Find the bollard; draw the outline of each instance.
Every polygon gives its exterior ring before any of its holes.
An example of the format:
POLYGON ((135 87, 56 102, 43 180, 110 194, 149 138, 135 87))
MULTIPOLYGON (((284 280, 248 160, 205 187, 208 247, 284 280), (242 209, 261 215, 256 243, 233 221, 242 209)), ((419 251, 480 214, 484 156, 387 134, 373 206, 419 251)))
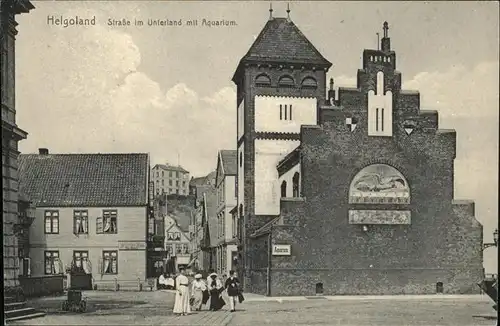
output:
POLYGON ((117 278, 115 278, 115 291, 119 291, 119 286, 117 278))
POLYGON ((142 283, 141 282, 140 278, 138 278, 139 290, 140 291, 142 291, 143 287, 142 283))

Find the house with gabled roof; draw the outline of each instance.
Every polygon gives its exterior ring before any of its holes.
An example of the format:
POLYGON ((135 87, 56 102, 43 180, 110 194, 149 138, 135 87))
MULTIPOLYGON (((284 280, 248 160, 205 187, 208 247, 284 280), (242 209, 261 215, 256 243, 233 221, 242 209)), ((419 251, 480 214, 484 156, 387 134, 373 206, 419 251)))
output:
POLYGON ((167 260, 171 260, 175 262, 175 269, 177 272, 180 267, 190 267, 192 258, 191 255, 192 252, 191 247, 191 240, 188 229, 189 221, 187 223, 182 223, 183 219, 178 218, 168 213, 165 218, 165 249, 167 260))
POLYGON ((83 273, 91 274, 95 285, 100 286, 114 285, 115 278, 120 282, 146 278, 147 218, 148 211, 149 155, 140 153, 120 154, 50 154, 46 149, 37 154, 24 154, 19 156, 19 166, 20 190, 29 197, 36 209, 35 217, 29 233, 30 242, 31 274, 35 276, 61 274, 70 269, 80 269, 83 273))
POLYGON ((217 197, 216 206, 217 228, 215 248, 216 246, 216 269, 219 274, 228 274, 233 268, 233 257, 237 255, 237 232, 238 228, 237 224, 238 220, 230 213, 237 205, 237 189, 236 185, 237 167, 237 150, 220 150, 218 154, 216 174, 216 191, 217 197))

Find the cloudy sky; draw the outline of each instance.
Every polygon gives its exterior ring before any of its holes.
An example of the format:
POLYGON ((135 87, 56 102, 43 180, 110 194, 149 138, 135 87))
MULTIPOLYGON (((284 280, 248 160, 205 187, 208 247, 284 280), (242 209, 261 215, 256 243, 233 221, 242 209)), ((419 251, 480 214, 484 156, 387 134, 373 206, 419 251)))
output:
MULTIPOLYGON (((217 150, 235 148, 236 119, 235 88, 230 80, 239 60, 246 52, 268 19, 268 2, 134 2, 32 1, 37 9, 19 17, 16 60, 18 125, 29 132, 29 138, 20 144, 22 153, 36 152, 39 147, 48 147, 52 153, 80 152, 150 152, 153 163, 179 163, 196 175, 204 175, 215 168, 217 150), (184 27, 106 26, 107 19, 183 19, 184 27), (96 18, 98 25, 90 27, 64 27, 47 24, 47 16, 96 18), (211 20, 225 19, 237 21, 237 27, 185 27, 186 19, 211 20)), ((485 241, 491 240, 491 231, 497 223, 498 197, 498 64, 499 16, 496 2, 295 2, 291 3, 291 18, 326 58, 334 64, 330 71, 338 86, 354 86, 357 69, 361 67, 361 55, 364 48, 376 48, 377 36, 385 19, 389 22, 392 45, 398 56, 398 69, 403 75, 403 88, 421 91, 422 108, 439 110, 441 127, 457 129, 458 135, 455 188, 457 199, 476 199, 476 216, 485 226, 485 241)), ((274 16, 286 16, 286 2, 273 2, 274 16)), ((497 254, 486 252, 491 258, 497 254)))

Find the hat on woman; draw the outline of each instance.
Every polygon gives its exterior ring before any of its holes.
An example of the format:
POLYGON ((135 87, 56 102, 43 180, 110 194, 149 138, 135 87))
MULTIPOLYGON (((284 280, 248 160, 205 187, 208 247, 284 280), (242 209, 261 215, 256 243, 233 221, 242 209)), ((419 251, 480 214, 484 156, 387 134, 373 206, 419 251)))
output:
POLYGON ((214 278, 212 277, 217 277, 217 273, 214 272, 210 274, 209 277, 214 278))
POLYGON ((202 275, 201 274, 197 274, 193 277, 196 279, 201 279, 202 277, 202 275))

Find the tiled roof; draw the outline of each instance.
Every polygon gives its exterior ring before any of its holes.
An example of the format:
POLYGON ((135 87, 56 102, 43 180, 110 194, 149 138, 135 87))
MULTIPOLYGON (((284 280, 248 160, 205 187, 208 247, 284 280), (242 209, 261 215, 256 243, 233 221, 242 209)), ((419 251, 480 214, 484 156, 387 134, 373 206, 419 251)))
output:
POLYGON ((272 226, 277 225, 281 223, 281 216, 277 216, 267 223, 255 231, 254 233, 249 236, 252 237, 257 237, 264 234, 269 233, 272 227, 272 226))
POLYGON ((249 61, 264 62, 279 62, 294 63, 315 64, 330 67, 331 63, 322 56, 319 52, 298 28, 293 22, 285 18, 273 18, 268 21, 259 35, 247 53, 242 59, 240 63, 249 61))
POLYGON ((215 179, 216 171, 211 171, 207 176, 192 178, 189 183, 190 186, 203 186, 207 185, 207 182, 211 183, 209 182, 214 179, 215 179))
POLYGON ((19 183, 20 191, 30 198, 34 205, 41 207, 70 206, 88 207, 93 206, 109 207, 114 206, 139 206, 147 204, 148 179, 148 154, 49 154, 45 155, 33 154, 19 155, 19 183))
POLYGON ((169 171, 177 171, 185 173, 189 173, 189 171, 185 170, 183 167, 179 166, 175 166, 168 164, 157 164, 152 168, 154 169, 158 167, 159 167, 162 169, 169 171))
POLYGON ((206 203, 208 219, 208 223, 210 238, 210 245, 213 246, 217 243, 218 239, 217 234, 217 219, 216 208, 217 210, 216 189, 211 189, 206 192, 206 203))
POLYGON ((237 151, 235 150, 221 150, 220 153, 223 169, 225 175, 236 175, 237 173, 237 151))

